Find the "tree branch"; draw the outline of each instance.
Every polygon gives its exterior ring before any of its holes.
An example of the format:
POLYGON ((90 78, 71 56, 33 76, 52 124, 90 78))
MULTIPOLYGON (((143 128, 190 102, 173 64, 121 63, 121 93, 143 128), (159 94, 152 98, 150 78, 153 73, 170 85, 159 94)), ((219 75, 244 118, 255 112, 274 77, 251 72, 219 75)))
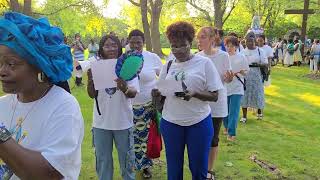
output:
POLYGON ((185 2, 185 0, 181 0, 181 1, 174 2, 170 4, 168 4, 165 6, 171 7, 178 4, 185 2))
POLYGON ((271 14, 272 16, 272 11, 274 4, 275 3, 273 3, 270 8, 268 8, 266 17, 264 22, 262 26, 262 28, 265 28, 266 23, 269 21, 271 14))
POLYGON ((224 25, 224 24, 230 16, 233 11, 234 10, 236 6, 239 1, 237 0, 233 0, 231 9, 230 10, 227 15, 223 20, 222 25, 224 25))
POLYGON ((212 18, 210 17, 210 13, 204 9, 195 4, 196 3, 192 0, 186 0, 187 4, 188 3, 196 9, 204 14, 207 21, 210 21, 208 22, 212 23, 212 18))
POLYGON ((135 2, 134 0, 127 0, 130 2, 134 5, 140 7, 140 3, 135 2))
POLYGON ((32 14, 41 15, 47 16, 55 14, 63 10, 67 9, 71 7, 81 7, 83 6, 82 2, 75 2, 77 3, 70 4, 66 6, 54 11, 50 13, 43 13, 35 12, 32 14))
POLYGON ((5 5, 7 4, 1 3, 0 4, 0 8, 6 8, 9 7, 5 5))

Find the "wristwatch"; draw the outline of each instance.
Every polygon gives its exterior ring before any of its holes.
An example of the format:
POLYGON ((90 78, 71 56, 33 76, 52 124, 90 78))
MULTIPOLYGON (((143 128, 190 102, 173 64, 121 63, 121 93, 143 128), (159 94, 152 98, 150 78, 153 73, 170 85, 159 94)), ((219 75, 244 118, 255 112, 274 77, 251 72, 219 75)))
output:
POLYGON ((3 126, 1 126, 0 129, 0 144, 1 144, 7 141, 11 138, 11 133, 3 126))

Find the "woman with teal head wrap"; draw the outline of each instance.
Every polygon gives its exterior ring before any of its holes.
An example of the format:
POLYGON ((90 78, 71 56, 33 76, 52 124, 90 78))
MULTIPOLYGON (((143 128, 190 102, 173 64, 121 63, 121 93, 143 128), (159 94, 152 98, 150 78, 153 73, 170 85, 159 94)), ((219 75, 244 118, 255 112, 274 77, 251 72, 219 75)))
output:
POLYGON ((9 12, 4 14, 0 19, 0 79, 2 86, 2 91, 8 94, 0 98, 0 157, 3 161, 0 164, 0 179, 78 179, 81 163, 81 146, 83 135, 83 120, 79 105, 75 98, 64 90, 56 85, 66 81, 71 77, 72 69, 72 58, 70 47, 63 43, 64 37, 60 28, 50 26, 49 22, 44 18, 37 20, 19 13, 9 12))

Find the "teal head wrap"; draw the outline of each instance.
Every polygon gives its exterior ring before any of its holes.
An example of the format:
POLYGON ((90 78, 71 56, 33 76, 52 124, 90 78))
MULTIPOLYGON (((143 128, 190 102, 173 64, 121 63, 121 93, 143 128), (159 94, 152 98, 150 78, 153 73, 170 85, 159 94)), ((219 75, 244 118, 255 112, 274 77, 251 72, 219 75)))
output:
POLYGON ((48 77, 50 82, 55 83, 68 80, 71 76, 73 68, 72 57, 70 47, 64 44, 64 36, 60 28, 51 26, 50 25, 47 19, 43 18, 37 20, 23 14, 12 12, 7 12, 0 20, 0 45, 4 45, 12 50, 29 63, 39 68, 48 77))

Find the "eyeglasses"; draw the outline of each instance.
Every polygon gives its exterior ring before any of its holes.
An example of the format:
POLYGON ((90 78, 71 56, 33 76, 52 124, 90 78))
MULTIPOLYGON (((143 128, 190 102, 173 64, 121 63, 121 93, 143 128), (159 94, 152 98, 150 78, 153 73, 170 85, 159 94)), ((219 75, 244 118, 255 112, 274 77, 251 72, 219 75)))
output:
POLYGON ((174 52, 182 52, 186 51, 190 49, 190 45, 186 45, 188 46, 176 47, 171 46, 171 51, 174 52))
POLYGON ((118 46, 116 45, 109 45, 107 46, 103 46, 103 49, 107 49, 108 50, 113 49, 111 50, 115 49, 118 49, 118 46))
POLYGON ((129 41, 129 44, 134 45, 141 45, 139 46, 143 45, 143 42, 141 41, 129 41))

